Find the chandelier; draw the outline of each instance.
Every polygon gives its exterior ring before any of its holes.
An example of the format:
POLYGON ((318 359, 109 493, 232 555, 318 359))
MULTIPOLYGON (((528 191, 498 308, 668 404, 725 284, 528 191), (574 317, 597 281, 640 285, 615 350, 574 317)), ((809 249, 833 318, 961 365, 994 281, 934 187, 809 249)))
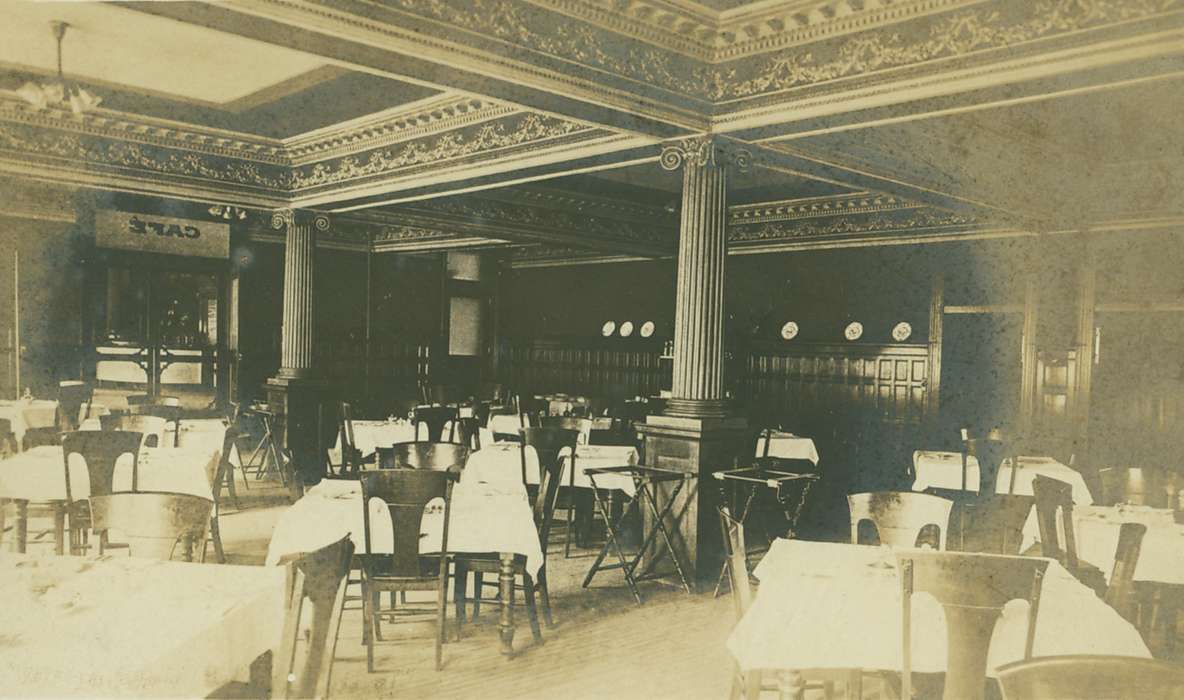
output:
POLYGON ((57 80, 40 83, 29 81, 16 90, 16 94, 26 101, 35 109, 40 111, 51 107, 70 110, 77 116, 96 108, 102 103, 102 98, 89 92, 76 84, 68 83, 64 77, 62 67, 62 42, 69 26, 66 22, 57 21, 50 23, 57 45, 57 80))

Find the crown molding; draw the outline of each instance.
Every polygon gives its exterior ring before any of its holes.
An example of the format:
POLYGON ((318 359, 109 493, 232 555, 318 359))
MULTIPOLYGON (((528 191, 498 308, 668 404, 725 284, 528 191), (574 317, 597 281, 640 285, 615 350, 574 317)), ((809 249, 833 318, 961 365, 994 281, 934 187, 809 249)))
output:
POLYGON ((793 199, 730 206, 728 222, 729 227, 747 226, 832 216, 875 213, 919 208, 924 205, 897 196, 866 192, 793 199))

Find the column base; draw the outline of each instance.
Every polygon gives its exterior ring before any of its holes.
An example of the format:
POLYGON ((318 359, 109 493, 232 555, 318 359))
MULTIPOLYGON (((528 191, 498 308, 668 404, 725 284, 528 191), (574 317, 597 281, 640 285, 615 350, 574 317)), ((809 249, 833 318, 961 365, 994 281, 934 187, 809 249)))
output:
POLYGON ((727 401, 723 399, 699 399, 669 398, 664 413, 668 416, 687 418, 721 419, 727 417, 727 401))
MULTIPOLYGON (((678 548, 685 552, 688 561, 684 562, 684 569, 698 581, 713 587, 723 561, 723 549, 716 507, 719 497, 718 482, 710 475, 714 472, 731 469, 736 456, 749 449, 747 420, 742 417, 706 417, 690 418, 671 415, 650 416, 638 429, 645 439, 645 457, 647 465, 697 475, 679 496, 672 512, 681 514, 678 531, 673 534, 678 548)), ((674 569, 667 560, 657 564, 658 570, 674 569)), ((653 524, 646 522, 647 531, 653 524)))
POLYGON ((278 376, 269 379, 266 384, 269 406, 276 415, 280 434, 276 435, 277 443, 291 451, 295 480, 309 486, 320 481, 325 471, 325 453, 319 437, 320 421, 320 407, 330 388, 326 381, 305 377, 301 378, 285 377, 282 373, 278 376))

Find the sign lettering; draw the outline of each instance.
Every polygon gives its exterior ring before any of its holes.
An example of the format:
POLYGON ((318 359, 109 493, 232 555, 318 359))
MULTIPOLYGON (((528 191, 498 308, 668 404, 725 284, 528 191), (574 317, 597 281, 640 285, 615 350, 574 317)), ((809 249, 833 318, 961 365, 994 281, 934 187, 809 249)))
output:
POLYGON ((230 227, 227 223, 199 221, 160 216, 103 210, 96 212, 95 224, 96 244, 103 247, 178 255, 224 258, 229 257, 230 227))

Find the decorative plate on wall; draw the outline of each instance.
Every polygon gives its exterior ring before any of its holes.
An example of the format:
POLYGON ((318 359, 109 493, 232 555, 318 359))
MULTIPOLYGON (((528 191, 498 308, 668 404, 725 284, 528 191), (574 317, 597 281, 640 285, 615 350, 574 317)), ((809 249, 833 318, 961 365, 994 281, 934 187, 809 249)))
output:
POLYGON ((619 331, 620 337, 629 337, 633 333, 634 327, 631 321, 625 321, 620 324, 619 331))
POLYGON ((605 322, 601 330, 602 336, 607 337, 611 336, 616 329, 616 323, 610 320, 605 322))
POLYGON ((912 332, 911 324, 902 321, 894 326, 892 330, 892 338, 898 342, 904 342, 911 336, 912 332))
POLYGON ((797 323, 793 321, 787 321, 782 327, 780 331, 781 337, 785 340, 792 340, 799 334, 799 327, 797 323))
POLYGON ((853 321, 847 325, 844 331, 845 338, 850 341, 858 340, 863 335, 863 324, 857 321, 853 321))
POLYGON ((639 328, 639 335, 643 338, 648 338, 652 336, 655 330, 655 325, 653 321, 647 321, 639 328))

